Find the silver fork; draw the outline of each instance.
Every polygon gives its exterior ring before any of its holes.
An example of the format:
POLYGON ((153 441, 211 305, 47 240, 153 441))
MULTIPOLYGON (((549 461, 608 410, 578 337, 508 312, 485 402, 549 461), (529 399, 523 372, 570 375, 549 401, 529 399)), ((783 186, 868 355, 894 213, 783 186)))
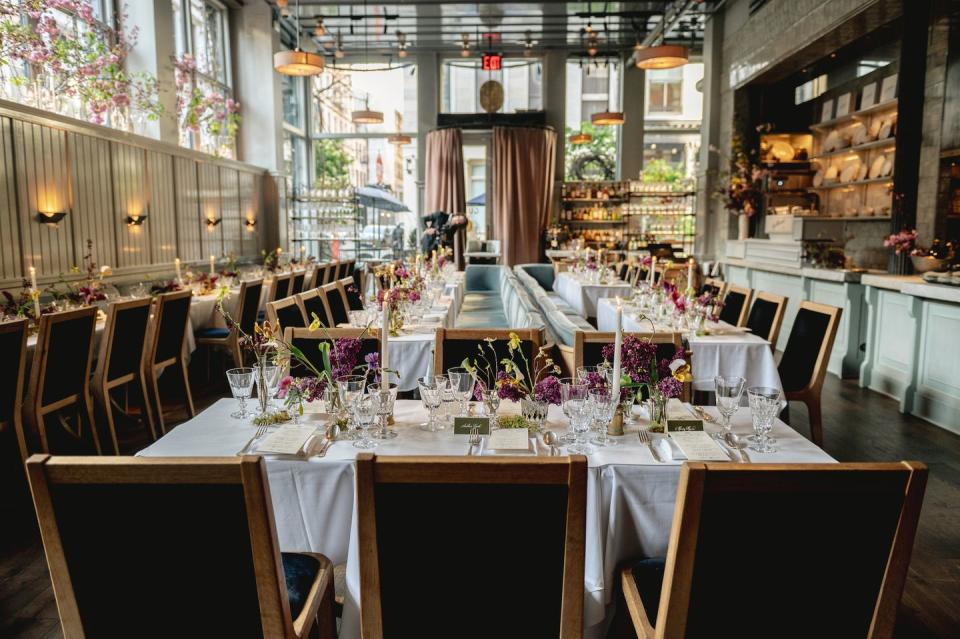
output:
POLYGON ((468 442, 471 445, 468 451, 468 455, 472 455, 475 447, 479 446, 481 439, 478 427, 473 427, 470 432, 468 442))
POLYGON ((242 455, 246 453, 254 442, 265 434, 268 428, 268 425, 262 425, 257 428, 256 433, 247 443, 236 455, 242 455))
POLYGON ((659 456, 654 447, 652 439, 647 431, 641 428, 638 432, 640 442, 646 445, 650 451, 655 460, 660 463, 663 463, 663 461, 659 456))

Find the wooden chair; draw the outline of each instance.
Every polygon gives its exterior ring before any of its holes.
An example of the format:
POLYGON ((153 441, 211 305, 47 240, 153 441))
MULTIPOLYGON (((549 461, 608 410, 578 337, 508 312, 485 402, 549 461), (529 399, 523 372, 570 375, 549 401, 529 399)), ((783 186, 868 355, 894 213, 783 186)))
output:
POLYGON ((775 351, 778 338, 788 298, 760 291, 755 293, 754 300, 745 324, 753 334, 763 338, 770 342, 771 348, 775 351))
MULTIPOLYGON (((434 360, 433 370, 435 374, 443 374, 450 368, 461 367, 464 358, 479 359, 478 345, 482 345, 487 350, 484 340, 489 338, 493 340, 492 344, 497 355, 497 361, 509 356, 507 345, 510 339, 510 333, 516 333, 521 341, 521 347, 531 364, 531 370, 534 365, 533 360, 543 343, 542 332, 538 329, 452 329, 438 328, 435 335, 434 360)), ((518 356, 516 362, 522 365, 518 356)))
MULTIPOLYGON (((231 314, 233 318, 239 325, 239 330, 248 335, 253 335, 259 312, 259 306, 263 284, 263 280, 241 281, 236 304, 231 314)), ((194 334, 197 346, 221 347, 225 348, 230 352, 234 367, 244 367, 244 358, 239 343, 239 333, 237 326, 231 328, 221 327, 212 327, 203 329, 194 334)))
POLYGON ((27 443, 23 422, 23 397, 27 352, 27 335, 30 321, 25 318, 11 321, 0 323, 0 353, 4 353, 4 362, 0 370, 0 432, 12 432, 16 438, 21 458, 25 462, 31 449, 27 443))
POLYGON ((306 274, 306 270, 303 271, 297 271, 293 273, 289 289, 288 296, 303 293, 306 274))
POLYGON ((365 310, 363 296, 351 277, 347 277, 342 279, 338 280, 337 285, 347 303, 348 310, 365 310))
POLYGON ((735 326, 743 326, 745 323, 751 300, 753 293, 752 289, 736 286, 729 283, 724 290, 723 301, 723 307, 720 312, 719 319, 735 326))
POLYGON ((915 462, 860 464, 683 464, 666 560, 646 560, 621 570, 622 590, 636 634, 641 639, 721 636, 756 637, 865 637, 877 639, 892 638, 897 609, 906 577, 927 477, 927 467, 915 462), (732 593, 749 599, 749 610, 729 620, 732 593), (742 546, 743 539, 752 539, 748 556, 731 564, 731 550, 742 546))
POLYGON ((262 457, 220 458, 68 458, 35 455, 28 461, 27 468, 64 637, 172 637, 176 636, 306 638, 315 628, 323 639, 336 637, 333 613, 333 566, 325 556, 312 553, 280 553, 265 465, 262 457))
POLYGON ((152 398, 153 404, 162 435, 167 432, 164 417, 162 400, 159 388, 159 376, 168 368, 172 367, 181 376, 187 414, 192 418, 195 414, 187 367, 187 361, 185 353, 185 342, 190 323, 191 292, 187 290, 160 295, 157 297, 152 338, 149 342, 145 367, 145 372, 152 398))
POLYGON ((330 316, 330 310, 327 305, 326 296, 319 287, 297 295, 297 302, 305 319, 308 320, 308 324, 313 321, 314 313, 320 321, 322 326, 327 327, 332 327, 330 316))
POLYGON ((808 409, 812 441, 822 448, 821 392, 830 356, 838 328, 842 309, 808 301, 802 301, 778 366, 778 370, 786 400, 802 401, 808 409))
POLYGON ((327 265, 322 282, 321 286, 328 284, 336 280, 336 276, 339 263, 338 261, 333 261, 327 265))
POLYGON ((356 461, 362 639, 389 637, 494 637, 498 636, 579 638, 583 635, 584 561, 587 462, 584 456, 516 458, 450 457, 378 457, 362 452, 356 461), (470 593, 497 592, 497 604, 478 615, 476 600, 470 593), (472 539, 483 539, 484 555, 466 566, 451 562, 451 557, 472 557, 472 539), (525 539, 536 539, 536 551, 503 530, 523 530, 525 539), (423 601, 423 592, 430 592, 429 614, 411 614, 423 601))
POLYGON ((314 264, 308 271, 304 283, 302 292, 306 292, 314 289, 318 287, 317 279, 319 274, 318 265, 314 264))
POLYGON ((276 296, 268 301, 276 301, 290 296, 290 292, 293 276, 292 272, 275 275, 273 279, 276 287, 270 291, 276 296))
POLYGON ((348 309, 349 309, 347 297, 342 289, 336 281, 321 287, 321 294, 324 295, 329 312, 330 326, 336 327, 349 321, 348 309))
MULTIPOLYGON (((112 396, 113 390, 125 388, 128 397, 131 383, 142 398, 142 422, 147 428, 152 441, 157 437, 144 372, 145 336, 148 332, 152 302, 149 297, 139 299, 111 303, 108 308, 107 317, 100 341, 100 347, 92 385, 93 394, 105 416, 115 455, 120 455, 114 412, 115 403, 112 396)), ((127 415, 128 402, 118 409, 127 415)))
POLYGON ((315 268, 316 272, 316 275, 314 279, 314 288, 319 288, 324 284, 327 277, 327 272, 331 267, 331 263, 323 263, 321 264, 317 264, 315 268))
MULTIPOLYGON (((574 334, 574 347, 559 345, 562 354, 572 376, 576 374, 577 369, 583 366, 593 366, 600 365, 605 361, 602 354, 603 346, 615 343, 615 332, 578 331, 574 334)), ((649 338, 656 346, 658 359, 672 358, 678 350, 683 351, 682 335, 678 333, 667 332, 661 333, 628 333, 623 334, 643 338, 649 338)), ((683 383, 683 391, 680 397, 681 401, 690 401, 692 383, 683 383)), ((692 365, 690 354, 686 351, 683 358, 692 365)))
POLYGON ((298 296, 291 296, 267 304, 267 318, 271 323, 283 329, 288 327, 299 328, 306 327, 308 322, 297 302, 298 296))
POLYGON ((83 440, 88 431, 97 454, 102 454, 93 413, 93 405, 90 390, 90 377, 97 310, 94 306, 74 310, 42 315, 32 363, 25 407, 25 420, 30 432, 29 439, 39 438, 39 451, 47 453, 52 449, 47 426, 47 416, 71 407, 76 409, 76 428, 71 428, 61 414, 59 421, 64 432, 76 440, 83 440), (87 420, 87 430, 82 424, 87 420))
POLYGON ((699 288, 698 295, 703 295, 708 292, 712 295, 714 299, 722 299, 725 289, 726 283, 721 280, 710 278, 706 278, 699 288))
MULTIPOLYGON (((380 352, 380 329, 344 328, 331 328, 314 331, 304 328, 288 328, 284 330, 284 340, 299 349, 316 369, 322 371, 324 366, 318 346, 320 342, 330 343, 334 340, 344 338, 361 340, 361 347, 359 359, 359 364, 363 364, 363 360, 366 355, 380 352)), ((309 375, 306 370, 297 371, 298 364, 292 362, 293 370, 292 374, 304 376, 309 375)))

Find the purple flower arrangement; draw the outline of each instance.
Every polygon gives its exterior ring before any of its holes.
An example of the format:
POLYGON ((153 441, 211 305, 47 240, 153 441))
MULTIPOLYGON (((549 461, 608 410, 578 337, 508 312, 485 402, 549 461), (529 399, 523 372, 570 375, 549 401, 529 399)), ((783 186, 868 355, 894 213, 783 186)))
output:
POLYGON ((561 401, 560 396, 560 383, 556 376, 561 370, 548 355, 546 347, 541 347, 531 361, 524 352, 521 339, 516 333, 510 332, 508 346, 508 357, 499 358, 493 344, 493 338, 486 338, 483 344, 478 344, 478 357, 471 360, 467 357, 463 362, 463 366, 473 374, 477 380, 474 395, 478 396, 482 391, 491 388, 496 389, 499 398, 515 402, 527 397, 540 402, 559 405, 561 401))
MULTIPOLYGON (((682 391, 682 381, 686 381, 688 368, 673 363, 679 361, 685 364, 683 350, 678 347, 671 358, 657 359, 657 346, 648 339, 625 334, 621 349, 621 373, 623 382, 630 381, 621 387, 641 387, 654 388, 667 397, 678 397, 682 391), (675 371, 682 371, 679 375, 675 371)), ((615 344, 606 344, 601 351, 606 362, 613 362, 615 344)), ((590 373, 601 381, 605 382, 598 373, 590 373)), ((597 383, 597 379, 591 382, 588 374, 587 384, 597 383)))

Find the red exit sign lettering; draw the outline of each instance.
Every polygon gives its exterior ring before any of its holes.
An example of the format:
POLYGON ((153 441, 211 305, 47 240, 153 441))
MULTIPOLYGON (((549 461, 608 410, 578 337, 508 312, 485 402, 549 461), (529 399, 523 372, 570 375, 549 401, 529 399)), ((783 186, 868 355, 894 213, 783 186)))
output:
POLYGON ((484 54, 482 57, 482 70, 487 71, 498 71, 502 69, 502 56, 499 54, 484 54))

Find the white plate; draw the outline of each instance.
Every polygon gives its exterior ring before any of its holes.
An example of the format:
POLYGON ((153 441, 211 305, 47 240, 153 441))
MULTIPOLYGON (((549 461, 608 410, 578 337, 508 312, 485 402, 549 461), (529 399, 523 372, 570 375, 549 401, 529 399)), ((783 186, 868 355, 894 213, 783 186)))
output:
POLYGON ((824 143, 824 152, 830 152, 841 147, 837 147, 840 141, 840 136, 839 132, 835 131, 831 131, 828 135, 824 143))
POLYGON ((891 175, 893 171, 894 165, 894 154, 886 154, 884 163, 882 169, 881 176, 886 177, 891 175))
POLYGON ((880 128, 878 134, 878 139, 885 139, 889 138, 893 129, 893 122, 884 122, 880 128))
POLYGON ((879 132, 883 124, 881 120, 876 119, 871 122, 868 132, 867 136, 869 140, 876 140, 879 134, 879 132))
POLYGON ((866 163, 861 163, 858 170, 856 179, 859 181, 865 180, 869 169, 866 163))
POLYGON ((827 170, 824 176, 824 182, 829 183, 836 181, 839 173, 839 168, 835 165, 831 165, 827 170))
POLYGON ((840 183, 845 183, 853 181, 859 170, 860 164, 859 162, 851 162, 845 166, 840 174, 839 179, 840 183))
POLYGON ((868 175, 869 179, 875 179, 881 177, 885 162, 884 156, 877 156, 873 161, 870 167, 868 175))
POLYGON ((775 140, 772 144, 770 151, 770 155, 779 161, 784 162, 792 160, 795 155, 795 150, 788 142, 781 140, 775 140))
POLYGON ((824 178, 824 173, 822 169, 817 171, 813 178, 812 183, 814 187, 818 187, 822 185, 824 178))

